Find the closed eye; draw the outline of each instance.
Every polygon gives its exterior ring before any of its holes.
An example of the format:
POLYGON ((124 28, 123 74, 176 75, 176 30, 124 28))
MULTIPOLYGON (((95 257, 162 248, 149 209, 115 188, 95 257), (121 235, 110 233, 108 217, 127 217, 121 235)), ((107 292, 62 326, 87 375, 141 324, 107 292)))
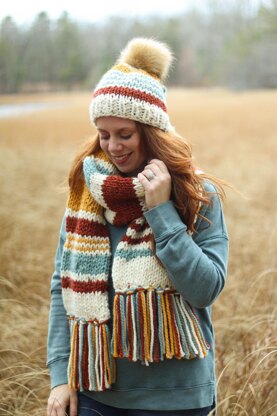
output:
POLYGON ((126 140, 130 138, 131 138, 132 134, 128 135, 123 135, 125 136, 122 135, 120 136, 121 138, 126 140))

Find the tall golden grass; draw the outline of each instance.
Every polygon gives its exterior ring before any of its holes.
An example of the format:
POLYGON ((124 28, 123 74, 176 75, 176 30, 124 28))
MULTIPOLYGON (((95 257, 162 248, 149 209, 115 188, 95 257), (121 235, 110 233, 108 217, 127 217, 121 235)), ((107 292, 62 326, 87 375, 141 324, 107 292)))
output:
MULTIPOLYGON (((234 93, 220 90, 170 90, 169 95, 169 107, 172 121, 178 131, 192 142, 197 166, 233 183, 245 197, 229 191, 225 211, 230 237, 230 262, 226 287, 212 308, 216 338, 216 362, 218 382, 218 415, 249 415, 270 416, 277 415, 277 351, 276 308, 277 303, 276 282, 277 271, 276 260, 277 238, 276 227, 277 205, 276 163, 277 153, 277 92, 265 91, 234 93)), ((65 94, 52 96, 1 97, 0 102, 56 101, 66 103, 64 108, 41 111, 28 116, 0 120, 1 205, 0 212, 1 247, 0 258, 1 309, 0 332, 1 336, 0 355, 1 368, 0 387, 0 414, 4 416, 45 416, 46 402, 49 391, 49 376, 45 367, 47 326, 49 306, 49 287, 58 235, 60 221, 64 212, 66 197, 63 186, 72 158, 83 139, 89 137, 93 130, 88 119, 88 105, 90 98, 88 94, 65 94)))

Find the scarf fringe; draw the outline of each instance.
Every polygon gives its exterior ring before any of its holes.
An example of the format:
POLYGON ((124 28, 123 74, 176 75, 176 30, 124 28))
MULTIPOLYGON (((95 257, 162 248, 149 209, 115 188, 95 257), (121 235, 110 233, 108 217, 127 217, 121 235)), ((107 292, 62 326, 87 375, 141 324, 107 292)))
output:
POLYGON ((176 291, 170 289, 162 290, 151 288, 147 289, 140 288, 124 292, 116 292, 114 300, 113 321, 113 337, 112 341, 113 355, 116 359, 126 357, 133 362, 139 360, 148 365, 152 362, 156 362, 163 361, 165 357, 169 359, 174 357, 178 359, 185 358, 185 359, 204 358, 207 354, 210 347, 204 337, 197 317, 192 307, 186 302, 182 298, 176 291))
POLYGON ((162 361, 166 358, 188 359, 203 358, 207 355, 210 346, 205 340, 195 310, 174 290, 169 289, 163 290, 139 288, 125 292, 116 292, 114 300, 113 321, 113 335, 111 339, 107 322, 101 323, 94 321, 89 322, 69 317, 71 337, 71 351, 68 368, 68 377, 70 388, 81 391, 87 390, 94 391, 103 391, 110 388, 116 378, 116 371, 114 358, 127 358, 131 361, 140 361, 145 364, 162 361))
POLYGON ((73 317, 69 317, 71 337, 71 350, 68 368, 68 378, 70 388, 81 391, 87 390, 94 391, 103 391, 111 387, 111 384, 115 382, 115 369, 114 360, 111 354, 110 344, 111 340, 109 329, 107 323, 89 322, 81 320, 77 320, 73 317))

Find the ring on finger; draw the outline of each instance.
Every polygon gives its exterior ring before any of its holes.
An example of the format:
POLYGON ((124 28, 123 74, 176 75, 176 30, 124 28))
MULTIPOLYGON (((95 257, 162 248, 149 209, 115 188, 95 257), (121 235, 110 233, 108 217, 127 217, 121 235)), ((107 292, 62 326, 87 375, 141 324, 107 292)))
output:
POLYGON ((150 172, 147 176, 147 179, 150 181, 154 179, 155 175, 152 171, 151 174, 150 172))

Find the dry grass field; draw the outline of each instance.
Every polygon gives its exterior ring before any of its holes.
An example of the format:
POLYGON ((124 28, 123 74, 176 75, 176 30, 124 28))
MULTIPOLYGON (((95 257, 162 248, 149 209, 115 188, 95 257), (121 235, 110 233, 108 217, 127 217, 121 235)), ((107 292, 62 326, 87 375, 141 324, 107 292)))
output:
MULTIPOLYGON (((217 344, 216 359, 218 382, 218 416, 250 415, 267 416, 277 415, 277 332, 276 317, 277 295, 276 289, 277 267, 276 262, 277 240, 277 174, 276 170, 277 148, 277 92, 263 91, 235 93, 219 90, 171 90, 168 95, 171 119, 177 130, 192 143, 196 162, 203 169, 231 182, 243 195, 227 190, 227 201, 224 208, 230 236, 230 262, 226 287, 213 307, 213 314, 217 344)), ((1 240, 0 263, 1 309, 0 332, 0 416, 45 416, 46 402, 49 391, 49 377, 45 364, 47 327, 49 303, 49 287, 60 224, 66 201, 65 182, 70 163, 81 142, 93 132, 88 117, 89 94, 66 94, 11 97, 0 97, 0 103, 37 102, 64 102, 64 108, 40 111, 27 116, 0 120, 0 155, 1 189, 0 226, 1 240)))

